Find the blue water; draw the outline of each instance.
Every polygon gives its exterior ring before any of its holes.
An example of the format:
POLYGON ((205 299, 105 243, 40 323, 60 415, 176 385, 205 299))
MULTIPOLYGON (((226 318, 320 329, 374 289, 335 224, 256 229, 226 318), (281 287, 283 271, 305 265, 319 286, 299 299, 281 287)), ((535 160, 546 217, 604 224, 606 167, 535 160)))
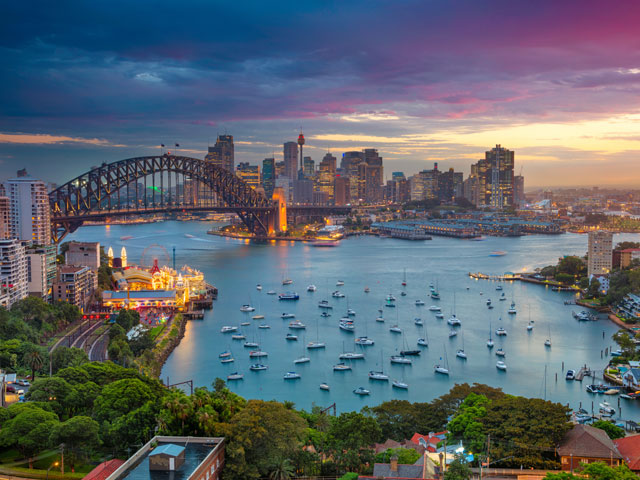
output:
MULTIPOLYGON (((469 279, 468 272, 496 274, 529 270, 556 262, 563 255, 585 255, 588 237, 576 234, 498 238, 475 241, 436 237, 432 241, 416 242, 368 237, 344 239, 338 248, 316 248, 300 243, 257 244, 205 234, 212 224, 201 222, 167 222, 141 225, 82 228, 69 239, 98 241, 118 254, 122 245, 126 246, 130 263, 138 262, 142 254, 170 259, 175 246, 177 267, 188 264, 204 272, 206 280, 219 288, 219 297, 203 321, 190 321, 184 338, 165 364, 161 375, 172 383, 193 379, 195 386, 210 385, 214 379, 236 371, 246 374, 244 380, 230 383, 230 388, 246 398, 289 400, 306 409, 314 403, 325 407, 335 401, 340 411, 356 409, 395 398, 426 402, 446 392, 456 383, 485 383, 519 395, 544 397, 576 407, 581 403, 589 409, 604 399, 585 393, 588 378, 583 382, 565 382, 562 366, 578 370, 582 364, 601 371, 607 360, 600 353, 614 344, 610 337, 618 328, 608 320, 578 323, 570 314, 581 307, 563 305, 574 296, 524 282, 504 283, 505 301, 499 301, 495 282, 469 279), (251 326, 241 328, 249 340, 255 338, 270 356, 259 360, 269 366, 268 371, 250 372, 248 366, 258 360, 249 358, 249 350, 219 331, 225 325, 239 326, 242 321, 251 321, 251 326), (390 365, 389 356, 403 349, 403 342, 414 349, 423 329, 413 324, 415 316, 424 319, 430 344, 410 366, 390 365), (352 361, 352 372, 332 372, 342 350, 366 352, 366 359, 352 361), (390 382, 369 381, 367 374, 370 369, 380 370, 411 385, 407 391, 393 389, 390 382), (279 319, 282 312, 290 312, 307 325, 306 331, 296 330, 298 342, 285 341, 289 320, 279 319), (338 319, 346 313, 347 303, 355 312, 356 334, 339 331, 338 319), (305 343, 316 339, 328 344, 325 350, 304 351, 312 362, 294 366, 293 360, 302 355, 305 343), (272 289, 281 292, 295 289, 300 295, 299 302, 281 302, 265 293, 272 289), (455 307, 455 312, 462 322, 458 336, 449 340, 447 320, 455 307), (486 347, 490 323, 493 331, 503 325, 509 336, 496 338, 493 352, 486 347), (501 346, 506 352, 507 372, 497 371, 495 351, 501 346), (317 303, 326 297, 334 307, 331 318, 322 318, 317 303), (450 376, 434 375, 433 365, 448 359, 450 376), (354 346, 355 336, 367 335, 376 341, 373 347, 354 346), (236 362, 221 365, 218 354, 230 348, 236 362), (436 283, 442 298, 439 302, 429 299, 429 284, 436 283), (299 381, 283 381, 283 373, 295 370, 303 376, 299 381), (397 296, 396 308, 381 307, 389 292, 397 296), (440 306, 446 318, 439 320, 427 308, 434 303, 440 306), (351 392, 361 385, 372 391, 369 397, 359 397, 351 392), (238 307, 249 302, 257 309, 255 313, 241 313, 238 307), (397 322, 404 331, 403 336, 389 332, 389 327, 397 322), (517 304, 518 315, 506 314, 512 298, 517 304), (463 344, 469 359, 465 361, 454 355, 463 344), (404 269, 407 278, 406 297, 400 295, 404 269), (339 288, 348 298, 334 299, 329 294, 339 288), (385 323, 375 322, 379 308, 383 308, 385 323), (280 284, 285 276, 295 280, 293 285, 284 287, 280 284), (529 317, 536 323, 533 332, 525 330, 529 317), (332 386, 329 392, 318 390, 324 380, 332 386), (488 256, 497 249, 508 253, 501 257, 488 256), (306 288, 312 282, 319 290, 308 294, 306 288), (543 342, 551 333, 552 347, 547 349, 543 342), (265 320, 250 320, 257 312, 265 315, 265 320), (495 308, 488 311, 485 299, 491 298, 495 308), (168 256, 159 248, 146 248, 155 243, 165 247, 168 256), (257 329, 259 323, 269 323, 271 330, 257 329), (427 305, 417 308, 414 300, 423 299, 427 305), (335 287, 338 280, 345 281, 344 287, 335 287), (262 293, 256 290, 257 283, 263 284, 262 293), (120 240, 125 234, 133 239, 120 240)), ((640 410, 622 399, 622 416, 628 418, 640 410)), ((640 235, 617 235, 614 241, 640 240, 640 235)))

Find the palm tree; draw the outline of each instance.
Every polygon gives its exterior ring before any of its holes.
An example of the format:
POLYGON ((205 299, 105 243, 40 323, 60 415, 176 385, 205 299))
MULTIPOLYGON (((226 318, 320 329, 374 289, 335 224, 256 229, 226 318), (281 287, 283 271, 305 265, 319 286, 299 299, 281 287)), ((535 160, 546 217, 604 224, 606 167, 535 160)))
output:
POLYGON ((294 469, 289 460, 283 457, 281 457, 272 464, 270 473, 269 474, 269 480, 288 480, 293 477, 294 469))
POLYGON ((44 364, 44 360, 41 354, 38 350, 33 350, 25 354, 24 361, 31 369, 32 373, 32 381, 35 381, 35 372, 41 370, 44 364))

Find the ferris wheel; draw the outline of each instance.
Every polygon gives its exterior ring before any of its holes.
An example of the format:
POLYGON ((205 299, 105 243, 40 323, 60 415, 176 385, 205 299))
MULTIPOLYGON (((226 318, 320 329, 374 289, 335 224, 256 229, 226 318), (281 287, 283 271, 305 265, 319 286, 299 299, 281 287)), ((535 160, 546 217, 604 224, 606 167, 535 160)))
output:
POLYGON ((152 244, 146 247, 142 253, 140 263, 141 267, 149 268, 153 267, 156 262, 159 267, 166 266, 170 266, 170 257, 166 249, 162 246, 158 244, 152 244))

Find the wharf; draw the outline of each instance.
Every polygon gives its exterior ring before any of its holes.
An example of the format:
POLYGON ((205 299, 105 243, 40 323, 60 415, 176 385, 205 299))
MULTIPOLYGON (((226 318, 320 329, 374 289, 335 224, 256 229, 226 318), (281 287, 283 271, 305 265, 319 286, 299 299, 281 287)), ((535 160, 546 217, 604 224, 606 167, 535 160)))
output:
POLYGON ((513 281, 522 279, 520 275, 516 274, 494 275, 489 275, 478 272, 474 273, 470 271, 468 274, 470 278, 478 279, 500 281, 513 281))
POLYGON ((191 311, 184 312, 183 315, 186 320, 190 320, 203 319, 204 317, 204 310, 189 310, 191 311))
POLYGON ((575 378, 576 381, 581 381, 583 380, 585 376, 594 377, 595 375, 593 371, 589 369, 585 366, 582 367, 576 375, 575 378))

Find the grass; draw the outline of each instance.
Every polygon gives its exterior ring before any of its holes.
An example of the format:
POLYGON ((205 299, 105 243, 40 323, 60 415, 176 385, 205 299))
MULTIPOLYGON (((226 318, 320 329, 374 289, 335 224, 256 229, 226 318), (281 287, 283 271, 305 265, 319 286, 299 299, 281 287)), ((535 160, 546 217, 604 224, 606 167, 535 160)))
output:
POLYGON ((150 334, 153 340, 156 340, 161 333, 162 333, 165 328, 165 324, 161 324, 155 327, 154 327, 150 330, 150 334))

